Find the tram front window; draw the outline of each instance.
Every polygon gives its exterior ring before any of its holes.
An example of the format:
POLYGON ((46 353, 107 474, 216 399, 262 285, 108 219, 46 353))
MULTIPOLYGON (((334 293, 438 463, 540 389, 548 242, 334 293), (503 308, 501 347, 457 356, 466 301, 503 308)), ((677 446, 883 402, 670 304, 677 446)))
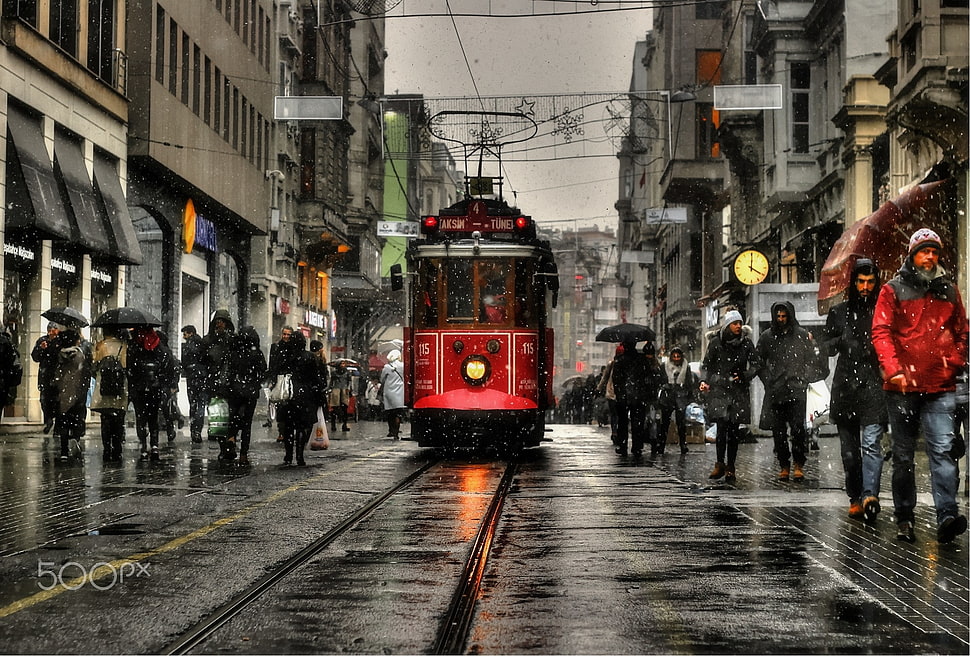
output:
POLYGON ((502 261, 481 261, 479 265, 478 285, 480 292, 479 321, 485 323, 502 324, 507 321, 511 307, 510 299, 507 286, 509 269, 508 262, 502 261))
POLYGON ((447 264, 447 318, 449 322, 473 322, 475 317, 474 310, 473 262, 465 260, 450 260, 447 264))

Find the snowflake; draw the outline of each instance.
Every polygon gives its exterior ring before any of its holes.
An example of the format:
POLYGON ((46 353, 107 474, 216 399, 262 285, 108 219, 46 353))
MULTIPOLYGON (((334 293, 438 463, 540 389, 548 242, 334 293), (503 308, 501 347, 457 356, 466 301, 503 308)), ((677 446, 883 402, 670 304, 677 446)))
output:
POLYGON ((555 118, 557 127, 551 134, 560 134, 566 143, 570 143, 575 135, 581 136, 585 134, 582 125, 584 118, 582 113, 575 115, 571 114, 571 110, 567 109, 561 114, 555 118))
POLYGON ((488 144, 496 144, 504 132, 504 128, 493 128, 488 120, 483 119, 481 122, 481 130, 470 129, 469 132, 471 136, 477 139, 477 143, 485 145, 488 144))

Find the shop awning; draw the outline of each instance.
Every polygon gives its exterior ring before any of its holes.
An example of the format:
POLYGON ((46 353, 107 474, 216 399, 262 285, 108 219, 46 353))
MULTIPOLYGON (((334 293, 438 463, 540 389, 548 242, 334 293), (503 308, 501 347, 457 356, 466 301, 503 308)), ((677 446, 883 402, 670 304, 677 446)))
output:
POLYGON ((40 122, 32 118, 14 104, 9 104, 7 118, 7 176, 5 229, 37 230, 46 238, 70 241, 73 236, 71 221, 62 200, 51 161, 46 148, 40 122))
POLYGON ((94 185, 100 197, 114 244, 113 257, 118 261, 130 264, 141 264, 143 259, 126 200, 114 162, 105 155, 96 151, 94 157, 94 185))
POLYGON ((931 228, 941 235, 944 245, 944 259, 954 256, 948 220, 941 208, 946 195, 945 187, 947 180, 913 186, 893 201, 886 202, 874 213, 850 226, 835 243, 822 268, 817 301, 819 314, 826 314, 831 306, 843 301, 843 292, 848 288, 856 259, 864 257, 873 260, 885 280, 893 276, 905 259, 910 235, 921 227, 931 228))
POLYGON ((80 143, 68 137, 59 131, 55 131, 55 172, 59 174, 66 189, 68 201, 66 209, 73 218, 74 243, 79 244, 85 251, 100 254, 110 254, 113 250, 113 244, 107 231, 103 214, 103 207, 88 176, 84 161, 80 143))

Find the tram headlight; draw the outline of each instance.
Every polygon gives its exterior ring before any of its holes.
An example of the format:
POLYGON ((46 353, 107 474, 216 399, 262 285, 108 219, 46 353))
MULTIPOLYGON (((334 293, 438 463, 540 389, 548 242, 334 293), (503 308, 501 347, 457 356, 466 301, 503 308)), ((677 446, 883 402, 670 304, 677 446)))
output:
POLYGON ((496 339, 490 339, 486 344, 486 350, 491 354, 495 354, 499 352, 501 347, 501 343, 496 339))
POLYGON ((491 367, 489 362, 484 356, 478 355, 471 355, 462 362, 461 371, 462 376, 467 383, 471 385, 483 385, 491 375, 491 367))

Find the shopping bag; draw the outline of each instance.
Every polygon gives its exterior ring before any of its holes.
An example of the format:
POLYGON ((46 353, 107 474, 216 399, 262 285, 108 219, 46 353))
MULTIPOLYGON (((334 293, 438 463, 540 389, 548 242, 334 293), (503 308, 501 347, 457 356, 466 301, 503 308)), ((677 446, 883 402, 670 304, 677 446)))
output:
POLYGON ((277 376, 275 385, 270 392, 269 400, 274 402, 287 401, 291 400, 293 395, 293 387, 291 374, 281 374, 277 376))
POLYGON ((214 397, 208 401, 207 412, 209 419, 209 426, 208 431, 210 436, 220 438, 229 435, 229 408, 228 401, 222 398, 214 397))
POLYGON ((317 421, 312 428, 309 446, 310 450, 326 450, 329 446, 329 438, 326 419, 322 408, 318 407, 317 414, 317 421))

